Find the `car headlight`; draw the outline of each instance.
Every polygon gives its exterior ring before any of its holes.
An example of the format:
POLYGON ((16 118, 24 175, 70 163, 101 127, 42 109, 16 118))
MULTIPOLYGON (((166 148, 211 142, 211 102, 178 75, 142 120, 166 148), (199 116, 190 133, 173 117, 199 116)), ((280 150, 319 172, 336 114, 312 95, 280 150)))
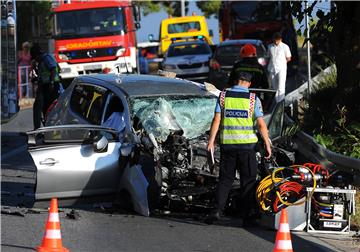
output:
POLYGON ((59 53, 59 59, 62 60, 69 60, 67 56, 68 55, 62 54, 64 53, 59 53))
POLYGON ((164 69, 167 70, 171 70, 176 69, 176 65, 164 65, 164 69))

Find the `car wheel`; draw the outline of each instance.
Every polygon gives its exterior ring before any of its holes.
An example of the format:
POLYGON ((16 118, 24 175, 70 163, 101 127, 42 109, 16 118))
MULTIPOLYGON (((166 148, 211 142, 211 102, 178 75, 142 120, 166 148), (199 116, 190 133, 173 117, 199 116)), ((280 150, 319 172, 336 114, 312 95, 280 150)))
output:
POLYGON ((162 177, 161 170, 156 164, 152 155, 143 153, 141 153, 139 159, 139 164, 141 165, 143 173, 149 184, 147 191, 148 200, 149 208, 150 212, 151 212, 159 206, 160 197, 162 181, 162 177))

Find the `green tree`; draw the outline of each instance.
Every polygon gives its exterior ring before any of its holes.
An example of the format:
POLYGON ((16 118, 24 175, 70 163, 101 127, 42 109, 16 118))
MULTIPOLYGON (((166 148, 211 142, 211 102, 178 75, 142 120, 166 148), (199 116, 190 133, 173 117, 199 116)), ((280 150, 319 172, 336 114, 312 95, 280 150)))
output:
POLYGON ((213 1, 197 1, 196 3, 197 7, 201 10, 206 18, 208 18, 212 15, 214 15, 216 19, 217 17, 218 19, 219 8, 220 10, 221 1, 216 1, 217 0, 213 1))
POLYGON ((18 48, 21 48, 21 44, 25 41, 30 41, 32 42, 37 41, 47 47, 47 40, 46 36, 50 31, 50 24, 49 15, 51 7, 51 1, 16 1, 17 23, 17 34, 18 48))
MULTIPOLYGON (((158 12, 162 9, 164 9, 169 15, 177 17, 177 16, 181 16, 181 1, 148 1, 136 0, 135 2, 140 6, 144 15, 145 16, 149 14, 154 12, 158 12)), ((185 15, 187 15, 188 11, 188 7, 189 1, 187 0, 185 2, 185 15)))
POLYGON ((326 53, 327 56, 334 59, 337 69, 337 85, 340 89, 339 97, 344 96, 344 92, 347 92, 354 87, 360 87, 360 21, 359 17, 360 13, 360 2, 332 1, 331 10, 327 13, 320 9, 317 10, 315 18, 311 16, 318 1, 313 2, 307 9, 304 9, 304 3, 300 1, 292 1, 292 15, 296 17, 300 24, 306 15, 310 15, 310 40, 315 49, 326 53), (314 22, 316 18, 318 22, 314 22))
POLYGON ((158 12, 162 9, 160 2, 156 1, 144 1, 138 0, 140 1, 135 1, 133 2, 140 6, 144 16, 146 16, 151 13, 158 12))

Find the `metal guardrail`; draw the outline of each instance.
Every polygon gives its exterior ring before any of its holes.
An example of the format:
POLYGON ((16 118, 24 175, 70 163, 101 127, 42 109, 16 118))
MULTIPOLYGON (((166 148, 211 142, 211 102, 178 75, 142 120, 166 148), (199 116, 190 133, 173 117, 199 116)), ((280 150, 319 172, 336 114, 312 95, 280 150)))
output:
MULTIPOLYGON (((302 131, 299 131, 294 137, 294 139, 301 153, 302 153, 313 162, 320 163, 326 166, 334 168, 352 174, 354 179, 353 184, 356 186, 360 186, 360 159, 350 157, 337 153, 331 151, 316 142, 314 138, 302 131)), ((307 82, 306 82, 297 89, 290 93, 286 95, 285 100, 285 106, 289 106, 291 105, 298 104, 301 99, 306 95, 307 91, 307 82)), ((336 66, 332 65, 313 78, 311 82, 310 88, 310 92, 314 91, 314 87, 318 81, 326 75, 336 70, 336 66)))
MULTIPOLYGON (((298 88, 294 90, 285 96, 285 106, 288 106, 296 101, 298 103, 307 93, 308 83, 307 81, 304 83, 298 88)), ((336 71, 336 67, 335 64, 333 64, 321 72, 313 78, 312 79, 310 83, 310 92, 313 92, 317 82, 323 78, 326 75, 332 72, 332 71, 336 71)))
POLYGON ((311 161, 315 163, 320 163, 325 166, 346 172, 353 175, 353 185, 360 186, 360 159, 350 157, 330 151, 325 148, 314 140, 314 138, 304 132, 301 131, 295 134, 293 139, 297 146, 297 149, 311 161))

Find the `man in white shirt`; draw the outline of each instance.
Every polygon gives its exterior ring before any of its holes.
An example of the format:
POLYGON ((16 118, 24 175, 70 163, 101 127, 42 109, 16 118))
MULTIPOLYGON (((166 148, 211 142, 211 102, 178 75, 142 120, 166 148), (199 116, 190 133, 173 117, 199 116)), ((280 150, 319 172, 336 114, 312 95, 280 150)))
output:
POLYGON ((272 86, 277 91, 276 96, 276 101, 278 102, 285 98, 285 88, 287 69, 287 64, 291 59, 291 53, 288 45, 282 42, 281 34, 277 32, 273 37, 274 42, 268 46, 268 54, 270 58, 268 69, 270 75, 272 86))

